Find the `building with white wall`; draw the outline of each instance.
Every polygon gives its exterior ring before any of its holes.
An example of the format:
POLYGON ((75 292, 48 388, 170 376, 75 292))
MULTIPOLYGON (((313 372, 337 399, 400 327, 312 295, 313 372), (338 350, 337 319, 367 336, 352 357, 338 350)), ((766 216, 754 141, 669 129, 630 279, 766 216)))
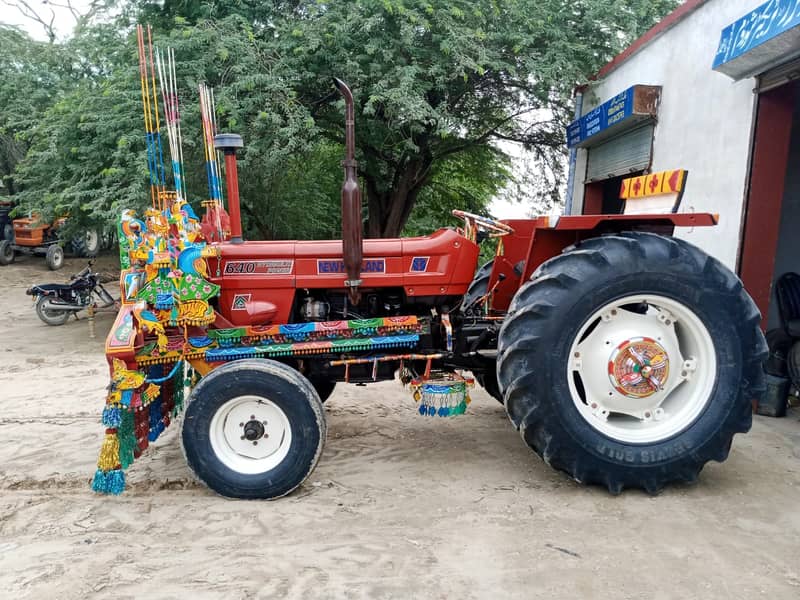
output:
POLYGON ((800 271, 800 84, 800 0, 688 0, 598 72, 577 96, 579 118, 568 129, 571 174, 566 213, 593 214, 620 210, 619 185, 624 177, 675 169, 687 169, 689 173, 680 211, 719 213, 718 227, 677 230, 676 235, 696 244, 737 271, 771 325, 776 322, 776 310, 769 310, 772 284, 784 271, 800 271))

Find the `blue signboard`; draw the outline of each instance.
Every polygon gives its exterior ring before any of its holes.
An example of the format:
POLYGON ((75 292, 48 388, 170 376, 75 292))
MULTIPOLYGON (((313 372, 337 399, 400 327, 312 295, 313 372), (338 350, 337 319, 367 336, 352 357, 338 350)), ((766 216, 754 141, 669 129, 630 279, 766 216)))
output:
POLYGON ((713 64, 714 69, 743 55, 758 46, 799 25, 800 25, 800 0, 770 0, 723 29, 719 46, 713 64))
POLYGON ((570 148, 578 145, 587 139, 619 123, 633 114, 634 97, 636 85, 626 90, 591 111, 572 123, 567 128, 567 141, 570 148))

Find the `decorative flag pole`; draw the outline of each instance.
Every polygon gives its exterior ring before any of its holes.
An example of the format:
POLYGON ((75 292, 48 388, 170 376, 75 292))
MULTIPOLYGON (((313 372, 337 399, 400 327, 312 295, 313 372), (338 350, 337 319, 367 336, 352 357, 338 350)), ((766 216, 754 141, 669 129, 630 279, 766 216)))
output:
POLYGON ((154 62, 154 55, 152 41, 152 30, 150 25, 148 24, 147 28, 150 74, 152 98, 152 106, 155 118, 155 147, 157 151, 157 167, 158 201, 158 208, 163 211, 166 207, 162 199, 161 193, 165 191, 166 185, 166 178, 163 160, 163 153, 160 132, 160 122, 156 84, 156 76, 154 62))
POLYGON ((169 47, 164 55, 156 48, 155 57, 165 115, 165 125, 167 132, 176 196, 179 201, 185 199, 185 184, 183 172, 179 103, 175 78, 174 51, 169 47))
MULTIPOLYGON (((140 74, 140 79, 144 117, 147 158, 147 162, 150 179, 151 197, 151 203, 154 209, 160 207, 161 198, 160 197, 165 185, 165 177, 160 136, 160 125, 154 72, 148 74, 148 59, 144 36, 144 29, 141 25, 137 25, 137 34, 140 74)), ((152 45, 149 44, 151 59, 151 71, 152 69, 152 45)), ((148 43, 151 39, 151 33, 148 25, 148 43)))
POLYGON ((209 191, 209 200, 206 204, 206 216, 203 220, 205 227, 212 230, 217 240, 222 241, 229 232, 230 222, 223 208, 219 169, 214 142, 214 137, 216 133, 216 120, 213 96, 213 91, 203 83, 199 83, 199 89, 200 103, 207 176, 209 191))

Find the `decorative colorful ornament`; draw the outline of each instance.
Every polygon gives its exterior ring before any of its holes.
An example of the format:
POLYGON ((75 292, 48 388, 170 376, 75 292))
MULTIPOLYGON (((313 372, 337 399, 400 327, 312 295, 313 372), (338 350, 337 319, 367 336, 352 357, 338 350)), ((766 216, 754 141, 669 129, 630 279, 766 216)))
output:
POLYGON ((418 402, 418 414, 425 416, 452 417, 464 414, 471 401, 468 389, 474 386, 474 379, 466 378, 457 373, 443 372, 425 375, 411 380, 410 385, 414 399, 418 402))
POLYGON ((614 349, 609 359, 608 366, 609 377, 616 391, 625 396, 633 398, 645 398, 654 394, 662 389, 669 376, 669 358, 665 349, 655 340, 645 337, 638 337, 627 340, 614 349))

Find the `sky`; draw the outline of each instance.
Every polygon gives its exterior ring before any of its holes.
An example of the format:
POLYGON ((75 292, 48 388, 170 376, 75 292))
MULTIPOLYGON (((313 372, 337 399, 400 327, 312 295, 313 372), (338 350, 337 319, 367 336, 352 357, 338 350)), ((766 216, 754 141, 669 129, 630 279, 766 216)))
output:
MULTIPOLYGON (((27 4, 37 12, 45 21, 49 21, 54 13, 55 18, 53 25, 59 37, 63 37, 69 34, 74 24, 74 19, 66 6, 66 0, 54 0, 56 4, 64 6, 54 6, 45 0, 27 0, 27 4)), ((0 0, 0 23, 16 25, 28 32, 34 39, 46 40, 47 36, 42 25, 24 17, 16 7, 10 5, 17 4, 12 0, 0 0)), ((73 7, 81 13, 91 4, 91 0, 70 0, 73 7)))
MULTIPOLYGON (((68 8, 58 6, 54 6, 47 1, 37 0, 27 0, 29 5, 40 14, 43 19, 47 21, 55 14, 54 27, 59 38, 68 36, 75 22, 68 8)), ((0 0, 0 23, 10 24, 20 26, 36 39, 43 40, 48 39, 42 25, 24 17, 14 6, 10 6, 6 3, 14 4, 13 0, 0 0)), ((530 205, 497 198, 489 205, 492 216, 499 219, 516 219, 529 217, 530 205)), ((522 157, 523 151, 521 147, 515 144, 503 144, 503 150, 515 157, 522 157)), ((75 9, 82 11, 91 4, 91 0, 70 0, 75 9)), ((66 4, 66 0, 55 0, 56 4, 66 4)))

